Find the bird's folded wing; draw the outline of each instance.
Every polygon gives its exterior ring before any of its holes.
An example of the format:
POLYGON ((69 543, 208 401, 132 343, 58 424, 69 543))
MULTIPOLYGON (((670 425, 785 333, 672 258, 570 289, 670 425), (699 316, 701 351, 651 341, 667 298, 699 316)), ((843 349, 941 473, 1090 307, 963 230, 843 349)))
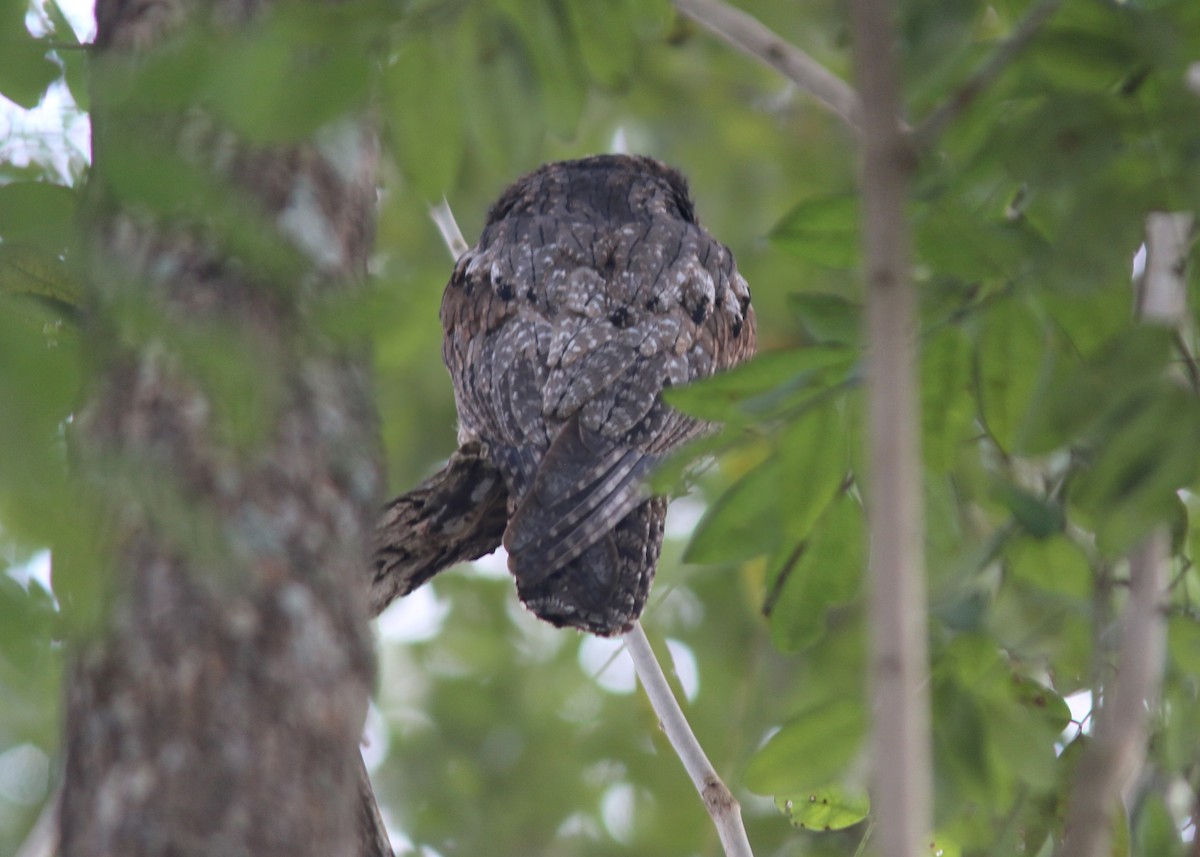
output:
POLYGON ((504 539, 511 571, 527 585, 536 584, 578 556, 608 532, 650 495, 643 481, 659 458, 631 448, 625 443, 585 427, 577 414, 563 426, 540 463, 535 480, 510 520, 504 539))

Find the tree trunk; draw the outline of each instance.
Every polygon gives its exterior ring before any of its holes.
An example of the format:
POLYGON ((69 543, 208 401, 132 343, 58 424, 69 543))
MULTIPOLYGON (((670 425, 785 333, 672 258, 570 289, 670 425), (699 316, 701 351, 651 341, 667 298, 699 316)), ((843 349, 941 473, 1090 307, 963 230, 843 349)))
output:
MULTIPOLYGON (((374 219, 376 140, 365 122, 347 117, 308 141, 267 146, 241 142, 194 105, 133 111, 102 83, 93 94, 96 156, 88 226, 89 352, 95 370, 72 437, 90 497, 98 498, 106 545, 86 576, 104 607, 78 642, 66 695, 66 766, 61 823, 63 857, 174 855, 330 857, 387 852, 357 753, 374 667, 366 616, 370 540, 381 491, 380 455, 367 361, 362 350, 333 341, 314 324, 315 309, 356 291, 364 275, 374 219), (171 156, 251 209, 263 241, 290 249, 292 265, 267 264, 194 191, 172 190, 159 206, 130 194, 129 164, 157 164, 171 156)), ((157 0, 147 3, 99 0, 95 67, 102 82, 107 70, 147 54, 198 22, 217 44, 266 10, 237 0, 157 0)))

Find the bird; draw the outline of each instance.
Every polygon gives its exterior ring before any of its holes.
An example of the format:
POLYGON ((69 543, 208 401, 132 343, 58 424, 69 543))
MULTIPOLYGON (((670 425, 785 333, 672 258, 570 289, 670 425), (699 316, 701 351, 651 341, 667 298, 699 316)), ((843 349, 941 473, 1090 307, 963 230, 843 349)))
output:
POLYGON ((453 381, 460 443, 478 442, 502 475, 507 491, 507 519, 502 540, 520 600, 536 616, 555 625, 611 637, 629 631, 646 604, 662 545, 668 498, 650 493, 646 478, 667 455, 716 427, 668 406, 662 390, 705 378, 748 359, 756 350, 756 322, 748 284, 737 270, 732 252, 699 225, 687 182, 680 172, 647 156, 599 155, 545 165, 514 181, 491 207, 478 242, 458 259, 442 298, 443 356, 453 381))

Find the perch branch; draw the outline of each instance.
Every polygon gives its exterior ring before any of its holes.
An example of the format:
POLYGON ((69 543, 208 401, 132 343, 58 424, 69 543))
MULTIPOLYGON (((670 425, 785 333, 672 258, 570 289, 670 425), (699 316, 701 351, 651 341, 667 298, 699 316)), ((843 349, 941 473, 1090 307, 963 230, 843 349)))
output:
POLYGON ((863 197, 866 286, 867 384, 869 467, 867 501, 870 530, 869 572, 870 596, 873 774, 881 856, 912 857, 927 853, 926 838, 931 828, 931 768, 926 605, 924 573, 922 501, 915 348, 915 293, 909 272, 909 227, 906 214, 908 176, 915 161, 900 120, 900 71, 896 53, 893 4, 882 0, 854 0, 850 6, 856 75, 863 101, 861 192, 863 197))
POLYGON ((679 12, 702 26, 733 47, 775 69, 839 117, 853 130, 859 131, 861 110, 858 96, 853 88, 799 48, 783 39, 751 15, 717 0, 675 0, 674 5, 679 12))
POLYGON ((440 571, 454 564, 479 558, 495 550, 500 544, 506 523, 507 494, 501 475, 487 460, 484 448, 478 443, 468 443, 458 450, 441 470, 409 492, 389 502, 376 528, 375 539, 374 573, 370 595, 370 613, 375 617, 394 600, 410 593, 440 571))
POLYGON ((712 818, 727 857, 753 857, 737 801, 717 773, 691 729, 669 685, 640 623, 636 621, 623 638, 634 663, 637 674, 671 744, 680 759, 712 818))
POLYGON ((429 207, 429 215, 436 225, 443 240, 454 261, 458 260, 470 247, 463 236, 447 200, 443 198, 441 202, 429 207))
POLYGON ((914 147, 921 151, 927 151, 957 116, 964 112, 977 96, 989 87, 1028 44, 1060 5, 1061 0, 1040 0, 1030 8, 1009 37, 1000 44, 994 52, 952 95, 929 114, 913 131, 912 138, 914 147))

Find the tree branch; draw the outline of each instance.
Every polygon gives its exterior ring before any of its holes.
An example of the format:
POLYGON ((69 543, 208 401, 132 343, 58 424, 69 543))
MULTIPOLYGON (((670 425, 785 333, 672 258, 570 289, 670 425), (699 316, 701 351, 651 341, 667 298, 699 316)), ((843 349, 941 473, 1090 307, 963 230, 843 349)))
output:
POLYGON ((430 206, 429 213, 430 217, 436 225, 447 248, 455 262, 468 250, 469 246, 462 234, 447 200, 443 197, 442 201, 436 205, 430 206))
POLYGON ((1002 42, 992 55, 945 101, 929 114, 912 132, 912 143, 918 151, 927 151, 957 116, 964 112, 969 105, 1000 76, 1003 71, 1030 42, 1042 26, 1054 14, 1062 0, 1039 0, 1028 11, 1008 39, 1002 42))
POLYGON ((484 448, 478 443, 468 443, 457 451, 440 471, 409 492, 390 501, 376 527, 374 570, 369 606, 371 615, 376 616, 394 600, 408 594, 445 568, 489 554, 499 546, 506 524, 507 492, 501 475, 487 459, 484 448))
POLYGON ((1130 556, 1131 587, 1125 611, 1117 677, 1105 694, 1103 705, 1097 716, 1095 735, 1080 761, 1065 823, 1062 857, 1097 857, 1109 853, 1111 833, 1110 815, 1131 783, 1135 781, 1144 762, 1147 727, 1147 703, 1156 699, 1161 680, 1165 630, 1160 602, 1163 591, 1163 572, 1169 556, 1169 532, 1160 526, 1130 556))
POLYGON ((727 857, 753 857, 737 801, 718 775, 692 731, 669 685, 640 623, 636 621, 623 638, 643 687, 673 748, 683 764, 715 825, 727 857))
POLYGON ((909 274, 909 228, 905 212, 908 176, 915 162, 900 122, 900 70, 896 59, 892 4, 881 0, 857 0, 851 3, 856 78, 863 98, 863 159, 861 179, 867 283, 866 317, 868 350, 867 399, 869 417, 870 621, 871 626, 872 740, 876 812, 881 840, 880 853, 888 857, 911 857, 928 852, 923 846, 931 826, 927 624, 924 573, 922 499, 915 368, 915 294, 909 274))
MULTIPOLYGON (((1170 532, 1162 524, 1130 554, 1130 590, 1122 618, 1123 625, 1116 678, 1111 688, 1106 688, 1096 722, 1095 736, 1081 759, 1068 810, 1062 857, 1098 857, 1109 852, 1111 832, 1110 814, 1136 780, 1145 760, 1148 710, 1153 707, 1161 685, 1165 644, 1165 627, 1161 602, 1166 586, 1165 571, 1170 557, 1170 532)), ((1193 235, 1194 217, 1191 212, 1149 214, 1146 223, 1146 266, 1143 276, 1135 284, 1135 316, 1147 323, 1178 327, 1187 322, 1185 263, 1193 235)))
POLYGON ((679 12, 707 29, 725 42, 778 71, 840 118, 854 131, 859 131, 861 110, 858 95, 852 87, 827 69, 798 47, 784 40, 751 15, 717 0, 674 0, 674 5, 679 12))

